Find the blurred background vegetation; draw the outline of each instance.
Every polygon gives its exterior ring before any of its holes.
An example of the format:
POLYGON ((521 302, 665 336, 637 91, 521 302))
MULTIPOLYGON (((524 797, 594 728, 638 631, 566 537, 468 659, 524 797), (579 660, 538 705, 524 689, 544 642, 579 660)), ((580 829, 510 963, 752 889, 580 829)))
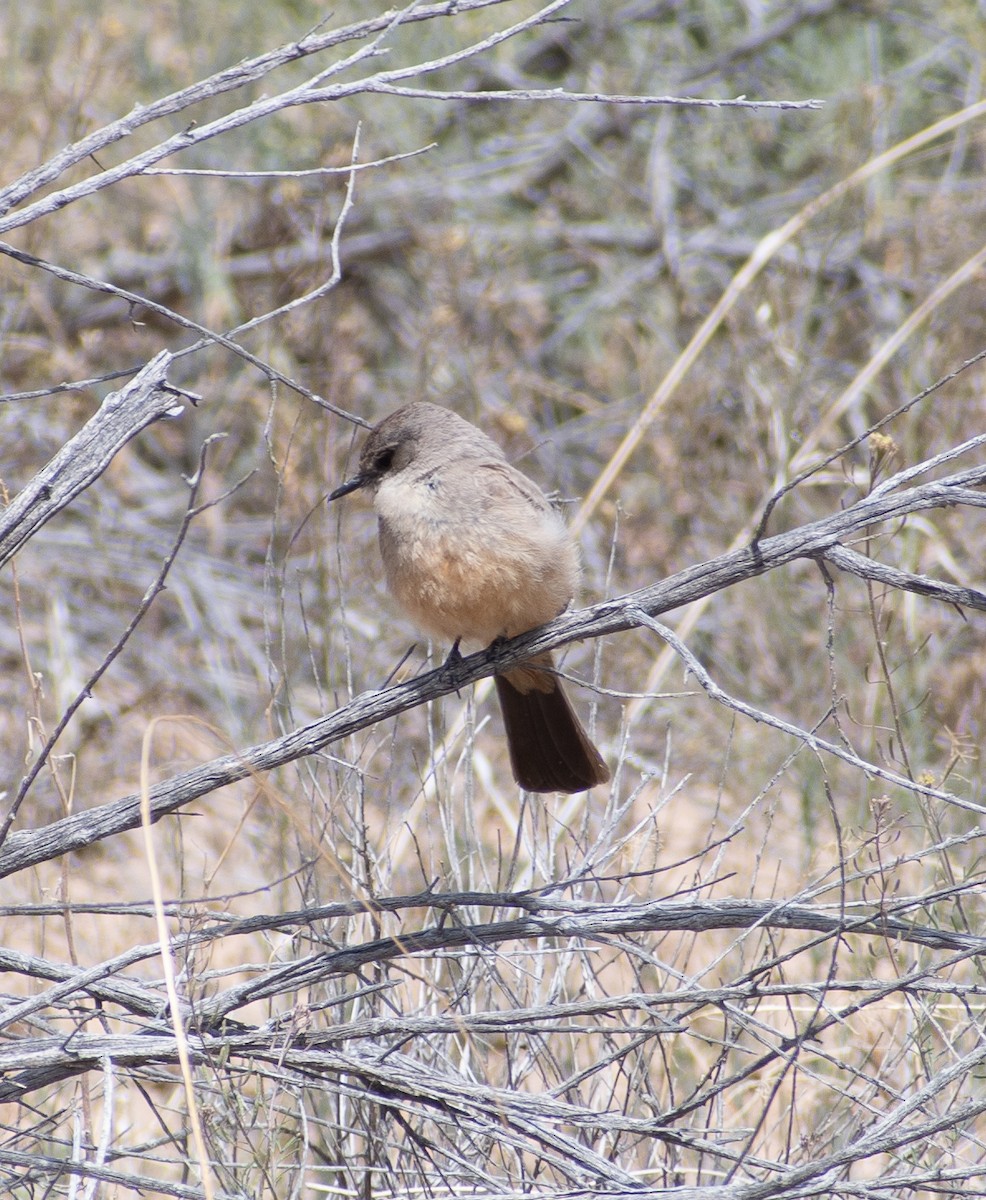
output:
MULTIPOLYGON (((349 165, 358 127, 360 162, 423 152, 360 172, 341 240, 342 282, 322 298, 243 336, 244 346, 337 407, 372 422, 411 398, 448 404, 498 438, 512 459, 573 511, 757 243, 864 164, 982 97, 986 12, 974 0, 841 3, 576 0, 548 24, 411 84, 439 89, 561 88, 577 92, 825 100, 820 111, 728 110, 429 100, 367 94, 293 108, 163 162, 162 168, 288 172, 349 165)), ((593 897, 628 900, 699 887, 703 896, 836 897, 840 863, 849 903, 961 884, 972 894, 933 920, 981 929, 981 846, 971 814, 927 803, 797 749, 790 739, 717 708, 678 667, 657 667, 663 646, 644 630, 571 650, 564 669, 597 686, 572 690, 618 775, 610 796, 523 801, 512 784, 491 699, 455 698, 358 735, 326 755, 213 796, 159 832, 168 892, 196 910, 243 913, 426 888, 536 887, 587 871, 593 897)), ((352 463, 354 427, 217 347, 183 358, 172 379, 205 397, 196 410, 148 429, 119 454, 107 474, 29 544, 0 580, 8 618, 0 629, 6 700, 0 719, 0 773, 12 791, 50 729, 119 636, 176 535, 203 440, 218 431, 202 486, 218 503, 194 523, 164 593, 66 733, 19 816, 24 829, 136 790, 141 741, 152 718, 173 717, 153 737, 158 777, 290 729, 385 681, 416 636, 383 593, 371 513, 358 503, 321 504, 352 463)), ((982 119, 925 144, 819 211, 767 261, 669 398, 582 532, 585 603, 647 585, 744 541, 804 446, 820 458, 984 348, 982 272, 935 301, 884 368, 854 392, 860 373, 921 303, 982 249, 986 215, 982 119)), ((861 756, 904 774, 982 798, 986 636, 983 618, 837 576, 831 612, 821 572, 802 562, 713 597, 689 632, 689 644, 727 691, 804 727, 848 738, 861 756)), ((343 202, 346 174, 235 178, 161 173, 128 180, 9 234, 11 245, 139 293, 220 332, 301 296, 331 275, 330 243, 343 202)), ((146 5, 43 0, 6 9, 0 22, 0 102, 6 183, 113 118, 311 30, 374 16, 367 3, 154 0, 146 5)), ((122 372, 194 339, 161 317, 6 260, 0 297, 3 486, 13 496, 91 414, 122 372), (51 396, 16 397, 68 381, 91 381, 51 396)), ((139 901, 148 895, 138 838, 123 836, 4 882, 5 903, 139 901)), ((916 516, 857 547, 903 569, 981 587, 986 531, 970 509, 916 516)), ((972 369, 892 424, 894 470, 940 452, 983 430, 982 370, 972 369)), ((9 924, 10 943, 84 966, 153 935, 143 918, 72 913, 9 924)), ((396 28, 374 70, 435 60, 537 10, 517 1, 396 28)), ((653 941, 652 986, 685 977, 736 978, 784 939, 731 933, 653 941)), ((877 467, 865 442, 789 495, 772 517, 773 532, 835 512, 870 488, 877 467)), ((765 1120, 750 1143, 763 1155, 834 1145, 854 1109, 837 1071, 791 1122, 765 1120)), ((644 1088, 657 1114, 708 1076, 716 1036, 693 1029, 674 1048, 675 1080, 653 1065, 644 1088)), ((859 1078, 886 1052, 886 1080, 902 1091, 918 1068, 897 1016, 851 1032, 859 1078)), ((247 961, 304 952, 311 935, 218 947, 186 984, 207 991, 247 961)), ((198 125, 312 73, 305 59, 250 87, 195 106, 198 125)), ((653 1145, 624 1159, 657 1185, 703 1182, 701 1168, 653 1145)), ((80 180, 188 125, 187 114, 140 130, 59 182, 80 180)), ((401 1009, 448 1003, 453 984, 437 971, 401 1009)), ((882 973, 896 951, 874 945, 846 970, 882 973)), ((346 942, 380 931, 369 919, 319 936, 346 942)), ((74 1102, 71 1082, 45 1101, 59 1114, 74 1102)), ((827 970, 829 948, 803 957, 806 974, 827 970)), ((499 1045, 488 1048, 490 1077, 507 1075, 499 1045)), ((627 964, 605 986, 642 986, 627 964)), ((145 1093, 130 1116, 136 1129, 151 1121, 145 1093)), ((505 1003, 485 976, 476 1003, 505 1003)), ((966 1036, 937 1030, 929 1055, 966 1036)), ((752 1124, 740 1102, 719 1126, 752 1124)), ((160 1112, 170 1096, 164 1071, 153 1092, 160 1112)), ((422 669, 421 644, 403 670, 422 669)))

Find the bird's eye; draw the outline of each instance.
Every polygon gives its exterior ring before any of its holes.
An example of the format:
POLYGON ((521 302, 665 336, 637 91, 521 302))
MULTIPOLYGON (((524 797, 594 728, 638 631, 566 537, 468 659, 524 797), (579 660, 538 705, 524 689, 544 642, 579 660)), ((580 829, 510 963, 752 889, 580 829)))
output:
POLYGON ((395 448, 392 446, 381 449, 375 457, 373 463, 373 469, 377 472, 384 472, 390 469, 393 463, 395 455, 395 448))

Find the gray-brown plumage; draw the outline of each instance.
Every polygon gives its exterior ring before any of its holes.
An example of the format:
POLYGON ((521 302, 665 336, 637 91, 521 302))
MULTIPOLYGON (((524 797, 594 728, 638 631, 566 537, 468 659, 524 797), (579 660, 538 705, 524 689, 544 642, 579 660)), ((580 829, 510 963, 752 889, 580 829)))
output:
MULTIPOLYGON (((379 521, 379 540, 388 586, 400 604, 424 631, 457 644, 461 641, 485 646, 502 637, 512 637, 546 623, 564 610, 574 594, 579 572, 577 548, 563 521, 537 486, 509 464, 498 445, 454 412, 420 401, 397 410, 373 429, 361 451, 358 474, 330 495, 330 501, 363 486, 371 491, 379 521)), ((553 656, 544 653, 495 678, 515 779, 526 790, 577 792, 607 781, 611 774, 578 719, 553 669, 553 656)))

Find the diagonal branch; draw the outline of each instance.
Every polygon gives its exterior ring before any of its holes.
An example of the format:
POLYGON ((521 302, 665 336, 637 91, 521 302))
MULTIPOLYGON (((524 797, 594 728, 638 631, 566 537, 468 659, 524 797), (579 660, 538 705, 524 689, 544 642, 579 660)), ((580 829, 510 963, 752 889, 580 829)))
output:
MULTIPOLYGON (((705 99, 686 97, 567 92, 563 89, 487 92, 453 91, 441 92, 397 85, 399 81, 431 74, 484 54, 506 41, 548 22, 556 12, 568 6, 572 0, 549 0, 539 11, 478 41, 435 59, 371 74, 353 81, 323 85, 322 81, 381 54, 379 43, 395 28, 425 11, 413 3, 375 23, 366 22, 355 32, 305 40, 277 53, 273 66, 375 32, 377 39, 298 85, 273 95, 265 94, 234 111, 200 125, 193 122, 140 153, 83 180, 46 195, 23 208, 15 208, 47 182, 62 175, 67 168, 130 134, 148 122, 265 75, 273 68, 270 58, 230 70, 160 101, 151 110, 138 107, 126 117, 63 151, 47 164, 0 193, 0 235, 23 226, 119 182, 143 174, 166 158, 275 114, 302 105, 338 101, 362 94, 380 93, 415 98, 476 101, 556 101, 637 107, 686 106, 792 109, 818 109, 820 100, 780 101, 752 101, 745 98, 705 99)), ((453 16, 466 6, 444 4, 428 7, 428 16, 453 16)), ((497 0, 485 0, 481 7, 497 0)))
POLYGON ((971 588, 935 580, 925 576, 904 571, 878 562, 847 547, 836 545, 825 552, 824 559, 846 573, 884 584, 889 587, 911 592, 954 605, 986 611, 986 594, 971 588))
MULTIPOLYGON (((572 0, 552 0, 533 15, 453 53, 431 61, 382 72, 350 82, 320 87, 321 81, 379 53, 378 43, 386 34, 411 17, 418 6, 413 3, 395 14, 393 10, 372 27, 377 39, 309 79, 274 95, 265 94, 236 110, 200 125, 194 122, 143 151, 95 175, 51 193, 16 211, 8 211, 12 206, 37 189, 43 177, 28 177, 29 183, 0 194, 0 234, 25 225, 128 178, 141 175, 144 171, 172 155, 299 105, 337 101, 372 90, 374 85, 425 74, 485 52, 505 40, 547 21, 555 11, 569 4, 572 0)), ((104 143, 99 132, 52 160, 57 166, 55 178, 79 158, 79 149, 86 146, 85 158, 95 154, 104 143)), ((121 122, 115 123, 113 141, 119 141, 144 123, 144 110, 139 107, 121 122)), ((223 74, 196 86, 194 103, 228 88, 216 86, 227 79, 223 74)), ((304 46, 304 52, 291 55, 296 58, 336 43, 305 39, 293 48, 304 46)), ((449 5, 434 6, 432 16, 449 16, 449 5)), ((187 92, 174 94, 182 98, 181 108, 193 102, 187 92)), ((368 23, 362 32, 340 40, 366 36, 372 31, 368 23)), ((239 71, 234 70, 236 88, 246 81, 239 71)), ((167 102, 171 97, 159 102, 163 116, 167 102)))
POLYGON ((169 352, 160 352, 124 387, 106 397, 95 414, 82 428, 23 489, 0 515, 0 566, 4 565, 39 529, 103 474, 118 451, 146 427, 161 418, 181 412, 180 396, 187 395, 167 383, 167 372, 173 357, 169 352))
MULTIPOLYGON (((910 513, 962 503, 986 507, 986 494, 971 490, 986 484, 986 464, 906 490, 866 498, 833 515, 684 570, 654 586, 566 614, 538 630, 385 690, 364 693, 333 713, 278 738, 211 761, 158 783, 150 792, 151 814, 154 821, 220 788, 318 752, 360 730, 497 673, 532 656, 573 642, 639 628, 645 620, 799 559, 824 556, 842 540, 882 522, 899 520, 910 513)), ((0 851, 0 877, 140 825, 140 797, 133 795, 77 813, 37 830, 14 832, 0 851)), ((891 783, 980 812, 982 807, 951 793, 894 776, 891 783)), ((873 767, 874 773, 890 778, 885 769, 873 767)), ((980 605, 986 602, 983 593, 974 593, 980 605)))
MULTIPOLYGON (((166 117, 171 117, 207 100, 257 82, 281 67, 349 42, 380 35, 393 26, 394 14, 390 12, 323 33, 313 32, 305 37, 236 64, 210 77, 145 105, 136 105, 130 113, 66 147, 52 158, 0 191, 0 215, 4 215, 42 188, 51 184, 72 167, 91 159, 110 146, 128 137, 144 126, 166 117)), ((448 2, 418 5, 402 14, 401 23, 407 24, 469 13, 500 4, 505 0, 459 0, 452 14, 448 2)), ((0 223, 3 231, 24 223, 19 212, 12 221, 0 223)))

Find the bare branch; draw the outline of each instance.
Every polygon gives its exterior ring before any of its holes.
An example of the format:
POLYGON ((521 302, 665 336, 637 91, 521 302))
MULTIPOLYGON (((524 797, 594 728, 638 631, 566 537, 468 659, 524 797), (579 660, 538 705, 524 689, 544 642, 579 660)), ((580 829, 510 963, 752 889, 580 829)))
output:
MULTIPOLYGON (((631 106, 686 106, 793 109, 818 109, 821 101, 750 101, 745 98, 705 99, 686 97, 656 97, 556 91, 453 92, 437 93, 427 89, 400 88, 395 81, 432 73, 485 53, 521 33, 545 23, 571 0, 552 0, 535 14, 468 46, 430 61, 379 73, 353 82, 323 87, 321 80, 373 55, 366 48, 301 84, 275 96, 264 96, 237 111, 198 126, 192 125, 126 161, 14 212, 8 211, 48 180, 59 175, 80 158, 88 158, 108 144, 125 137, 147 122, 146 110, 136 109, 129 117, 58 155, 39 173, 33 173, 0 195, 1 235, 133 176, 141 175, 167 157, 292 107, 341 100, 355 95, 371 93, 401 95, 409 98, 520 101, 560 100, 577 103, 601 103, 631 106)), ((159 103, 171 112, 248 81, 239 70, 230 81, 228 73, 213 78, 211 92, 208 83, 195 89, 194 100, 186 91, 159 103)), ((413 4, 376 30, 379 36, 411 17, 417 6, 413 4)), ((430 15, 449 15, 447 7, 430 15)), ((158 107, 154 118, 165 114, 165 108, 158 107)), ((272 69, 266 64, 260 75, 272 69)), ((369 32, 369 22, 361 28, 369 32)))
POLYGON ((973 589, 932 579, 926 576, 906 572, 878 562, 844 546, 834 546, 823 554, 825 559, 846 573, 884 584, 889 587, 912 592, 933 599, 963 607, 986 611, 986 594, 973 589))
MULTIPOLYGON (((394 14, 387 13, 328 32, 309 34, 303 38, 234 65, 221 72, 162 98, 149 105, 138 105, 126 116, 105 126, 63 150, 56 156, 0 191, 0 214, 6 213, 35 192, 53 182, 73 166, 94 158, 103 150, 129 136, 147 124, 182 112, 204 101, 254 83, 281 67, 348 42, 379 35, 393 26, 394 14)), ((448 3, 414 5, 402 14, 402 22, 411 23, 449 17, 448 3)), ((500 4, 506 0, 461 0, 456 5, 455 13, 467 14, 500 4)), ((12 225, 0 222, 0 232, 26 222, 18 220, 12 225)))
POLYGON ((174 356, 167 352, 160 352, 122 389, 107 396, 95 414, 14 499, 0 516, 0 566, 4 565, 39 529, 103 474, 118 451, 147 426, 166 416, 180 415, 184 410, 176 391, 170 388, 165 377, 174 356))
MULTIPOLYGON (((1 235, 140 173, 171 155, 298 105, 339 100, 371 90, 371 85, 429 73, 484 52, 526 30, 543 23, 571 0, 553 0, 537 13, 470 46, 429 62, 385 72, 364 79, 328 87, 320 86, 323 79, 373 55, 373 48, 365 47, 303 83, 273 96, 264 96, 234 112, 198 126, 194 123, 145 151, 79 183, 68 186, 12 213, 8 210, 79 160, 91 157, 106 145, 118 141, 146 123, 146 110, 138 108, 126 118, 56 156, 38 173, 32 173, 0 195, 0 228, 1 235)), ((239 67, 158 103, 154 119, 248 82, 274 68, 268 55, 263 66, 245 74, 239 67)), ((277 65, 344 41, 375 34, 378 38, 412 16, 418 5, 413 3, 401 11, 359 26, 360 32, 346 32, 326 42, 315 39, 292 46, 287 58, 280 57, 277 65)), ((449 16, 447 4, 430 7, 431 16, 449 16)), ((474 5, 463 5, 463 10, 483 6, 503 0, 475 0, 474 5)))
POLYGON ((678 107, 800 110, 816 110, 823 107, 823 101, 812 99, 794 101, 782 100, 750 100, 745 97, 718 99, 681 96, 659 96, 573 92, 562 89, 517 89, 490 91, 470 91, 403 87, 385 83, 370 82, 362 90, 367 92, 411 98, 444 101, 491 102, 545 102, 549 101, 581 104, 590 103, 608 104, 630 107, 678 107))
MULTIPOLYGON (((260 976, 183 1009, 192 1047, 199 1053, 214 1042, 235 1054, 254 1055, 275 1046, 285 1053, 279 1033, 260 1029, 231 1033, 223 1027, 230 1014, 256 1001, 313 987, 336 975, 362 974, 369 966, 409 956, 488 948, 505 942, 560 938, 592 943, 644 932, 767 928, 819 932, 827 937, 872 936, 958 952, 952 961, 986 954, 986 939, 915 925, 889 913, 844 914, 785 902, 722 900, 607 905, 595 903, 562 903, 522 893, 482 896, 482 903, 526 909, 525 917, 491 922, 452 924, 318 954, 266 968, 260 976)), ((744 982, 720 988, 697 987, 549 1006, 532 1011, 416 1018, 405 1015, 338 1024, 298 1040, 298 1048, 327 1048, 354 1041, 432 1033, 492 1032, 499 1028, 535 1025, 629 1009, 645 1013, 653 1033, 672 1032, 676 1023, 659 1015, 660 1008, 680 1010, 694 1004, 715 1006, 756 996, 792 994, 792 988, 765 986, 758 973, 744 982)), ((0 1073, 21 1072, 0 1094, 1 1103, 80 1069, 91 1069, 108 1055, 121 1066, 178 1058, 174 1035, 163 1022, 135 1037, 75 1037, 67 1048, 61 1038, 21 1039, 0 1050, 0 1073)), ((4 955, 3 969, 49 978, 61 975, 62 983, 4 1012, 4 1027, 24 1021, 29 1015, 80 993, 123 1006, 129 1012, 164 1016, 164 996, 143 985, 110 977, 161 950, 155 943, 84 971, 70 970, 18 955, 4 955)), ((852 1000, 845 1011, 855 1011, 878 996, 925 982, 929 968, 922 966, 889 984, 866 983, 866 1000, 852 1000)), ((172 953, 189 953, 194 946, 237 932, 226 926, 181 935, 171 940, 172 953)), ((474 903, 478 897, 431 895, 430 900, 453 912, 460 902, 474 903)), ((292 915, 292 923, 306 926, 324 918, 321 911, 292 915)), ((846 985, 828 980, 814 989, 833 994, 846 985)), ((823 1015, 814 1037, 843 1015, 823 1015)), ((416 903, 422 898, 394 898, 387 904, 416 903)), ((811 995, 812 989, 801 983, 793 992, 811 995)), ((283 917, 265 919, 283 925, 283 917)))
POLYGON ((186 86, 188 62, 222 62, 223 48, 140 9, 88 26, 74 0, 84 37, 19 21, 9 50, 10 165, 49 160, 0 188, 0 232, 42 222, 0 244, 17 277, 2 310, 8 400, 117 389, 102 406, 3 404, 16 498, 0 519, 13 616, 1 839, 0 1101, 7 1101, 0 1192, 90 1196, 102 1189, 208 1199, 213 1176, 224 1200, 325 1193, 511 1200, 778 1200, 984 1194, 983 845, 981 548, 986 485, 974 309, 945 312, 980 267, 973 123, 986 109, 967 33, 945 15, 946 41, 915 25, 900 56, 878 53, 888 18, 848 0, 687 11, 674 0, 620 0, 615 9, 560 0, 412 0, 335 30, 330 12, 309 34, 186 86), (557 486, 587 497, 573 528, 617 482, 623 496, 582 539, 591 594, 610 598, 415 680, 390 672, 393 640, 364 584, 379 573, 368 517, 323 512, 324 475, 341 470, 346 441, 296 394, 361 424, 395 396, 424 394, 481 415, 510 455, 558 420, 557 486), (614 770, 611 787, 565 798, 517 795, 469 687, 548 649, 621 633, 592 654, 595 731, 614 770), (140 732, 168 721, 148 816, 159 821, 151 904, 132 840, 141 812, 131 779, 140 732), (800 96, 804 47, 823 52, 867 153, 848 169, 836 119, 800 96), (167 380, 183 354, 209 400, 186 426, 146 427, 200 400, 167 380), (202 439, 229 426, 223 451, 181 489, 202 439), (119 113, 164 77, 173 91, 96 130, 92 114, 119 113), (888 413, 940 359, 963 365, 888 413), (693 637, 704 603, 729 587, 728 604, 693 637), (99 479, 80 520, 50 521, 99 479), (672 692, 662 678, 674 661, 698 680, 672 692), (172 354, 139 362, 161 323, 172 354), (689 370, 697 403, 665 407, 689 370), (930 93, 941 100, 924 130, 910 120, 930 93), (149 60, 129 63, 130 36, 147 38, 149 60), (58 86, 36 106, 39 66, 58 86), (808 477, 780 523, 774 505, 808 477), (849 27, 871 53, 842 53, 849 27), (205 1147, 188 1153, 196 1110, 205 1147), (731 346, 712 340, 729 310, 731 346), (865 186, 862 206, 833 207, 865 186))
POLYGON ((121 635, 98 667, 88 678, 74 700, 68 705, 19 786, 17 793, 0 826, 0 846, 4 842, 21 804, 66 728, 98 682, 121 652, 161 591, 179 552, 194 518, 211 505, 197 506, 196 502, 209 445, 223 436, 216 434, 207 439, 201 448, 198 469, 193 479, 189 481, 190 493, 186 511, 172 545, 157 574, 121 635))
MULTIPOLYGON (((540 629, 384 691, 364 693, 336 712, 271 741, 214 760, 153 786, 150 801, 153 821, 217 789, 317 752, 357 731, 497 673, 534 655, 575 642, 638 628, 660 614, 802 558, 824 556, 848 536, 915 512, 963 503, 986 507, 986 494, 970 490, 986 483, 986 465, 903 491, 866 497, 839 513, 682 571, 654 586, 566 614, 540 629)), ((139 825, 139 797, 128 797, 74 814, 39 830, 12 832, 0 852, 0 877, 139 825)), ((852 756, 856 765, 899 786, 977 812, 986 812, 986 807, 946 791, 909 780, 852 756)), ((788 732, 833 754, 837 749, 792 726, 788 732)), ((49 511, 49 516, 81 490, 81 485, 49 511)))
MULTIPOLYGON (((35 1153, 29 1154, 5 1148, 0 1148, 0 1163, 28 1168, 36 1179, 56 1180, 66 1176, 109 1183, 137 1192, 157 1193, 175 1197, 179 1200, 209 1200, 202 1188, 179 1183, 173 1183, 158 1177, 140 1175, 86 1162, 73 1161, 67 1158, 35 1153)), ((213 1192, 213 1200, 242 1200, 242 1195, 217 1190, 213 1192)))
POLYGON ((323 286, 306 296, 298 298, 282 310, 264 315, 247 322, 227 334, 218 333, 143 295, 45 261, 7 244, 0 242, 0 253, 24 264, 41 269, 59 279, 91 290, 120 298, 133 307, 142 307, 154 312, 179 326, 199 334, 201 340, 170 355, 170 361, 196 353, 211 343, 220 346, 259 369, 268 379, 277 380, 353 424, 364 427, 368 425, 366 421, 329 403, 232 340, 234 336, 246 331, 291 308, 309 303, 338 283, 341 276, 339 261, 338 240, 341 230, 341 223, 350 207, 353 179, 351 175, 346 202, 330 246, 333 262, 332 276, 323 286))
POLYGON ((861 770, 866 774, 883 780, 896 786, 938 799, 942 799, 973 812, 986 814, 986 806, 951 795, 864 759, 841 746, 817 736, 813 730, 802 729, 772 714, 730 695, 717 685, 705 669, 671 629, 638 610, 639 624, 656 632, 675 652, 713 700, 742 715, 792 736, 811 749, 837 758, 861 770))

